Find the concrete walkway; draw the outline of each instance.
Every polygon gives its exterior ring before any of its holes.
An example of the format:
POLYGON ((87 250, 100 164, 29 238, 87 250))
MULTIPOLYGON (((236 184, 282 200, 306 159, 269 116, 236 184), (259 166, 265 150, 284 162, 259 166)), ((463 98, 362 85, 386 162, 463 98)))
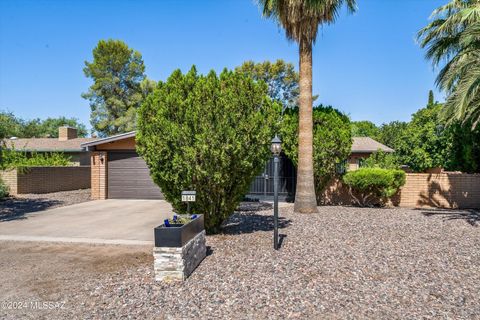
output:
POLYGON ((163 200, 117 200, 111 199, 86 202, 69 206, 31 213, 17 219, 0 222, 0 240, 23 241, 44 241, 112 244, 143 245, 153 245, 153 228, 161 224, 164 219, 172 216, 172 209, 169 203, 163 200))

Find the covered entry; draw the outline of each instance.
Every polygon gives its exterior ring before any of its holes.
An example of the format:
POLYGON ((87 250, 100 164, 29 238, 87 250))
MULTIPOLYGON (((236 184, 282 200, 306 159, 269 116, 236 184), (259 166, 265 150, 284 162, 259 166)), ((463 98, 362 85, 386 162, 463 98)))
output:
POLYGON ((154 183, 149 174, 149 170, 144 160, 134 151, 110 151, 107 156, 108 162, 108 172, 107 176, 108 194, 108 199, 164 199, 159 187, 154 183))

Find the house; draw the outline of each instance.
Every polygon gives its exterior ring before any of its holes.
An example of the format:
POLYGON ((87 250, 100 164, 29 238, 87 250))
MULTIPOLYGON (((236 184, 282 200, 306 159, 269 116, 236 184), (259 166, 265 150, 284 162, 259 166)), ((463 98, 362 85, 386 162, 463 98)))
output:
MULTIPOLYGON (((145 162, 136 152, 135 132, 130 132, 82 143, 82 147, 91 153, 91 187, 93 199, 121 198, 140 199, 163 199, 164 197, 159 188, 152 180, 149 174, 149 170, 145 162)), ((362 160, 379 149, 389 153, 395 151, 368 137, 353 138, 352 153, 347 162, 350 170, 354 170, 360 166, 362 160)), ((296 170, 292 162, 284 155, 280 156, 280 197, 287 200, 293 196, 296 182, 296 170)), ((253 198, 261 196, 269 196, 273 194, 273 161, 269 161, 265 166, 263 173, 255 178, 251 186, 249 194, 253 198)))
POLYGON ((369 137, 354 137, 353 139, 351 155, 347 160, 348 170, 352 171, 358 169, 362 164, 363 160, 369 157, 373 153, 379 150, 389 153, 393 153, 394 150, 388 147, 369 137))
POLYGON ((78 138, 77 133, 77 129, 72 127, 64 126, 59 128, 59 138, 17 138, 13 137, 9 139, 4 140, 7 149, 13 149, 29 153, 34 152, 40 153, 55 152, 61 152, 71 157, 73 164, 78 165, 90 165, 90 155, 88 151, 80 145, 95 140, 98 138, 78 138))

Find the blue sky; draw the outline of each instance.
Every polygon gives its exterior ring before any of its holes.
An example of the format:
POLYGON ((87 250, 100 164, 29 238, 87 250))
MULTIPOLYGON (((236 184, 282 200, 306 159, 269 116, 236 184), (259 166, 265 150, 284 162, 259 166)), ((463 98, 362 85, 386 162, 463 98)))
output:
MULTIPOLYGON (((287 41, 282 30, 273 22, 262 18, 258 8, 253 0, 157 1, 108 1, 0 0, 0 109, 11 111, 24 119, 62 116, 75 117, 88 125, 90 109, 87 101, 79 96, 92 84, 83 74, 84 60, 91 60, 91 53, 98 40, 111 38, 124 40, 128 45, 142 53, 148 78, 164 81, 175 68, 187 71, 194 63, 200 72, 206 73, 211 69, 219 71, 225 67, 234 68, 246 60, 260 61, 282 59, 298 65, 297 44, 287 41)), ((447 0, 358 0, 359 11, 353 15, 342 14, 335 25, 323 27, 314 48, 313 91, 320 96, 319 101, 333 106, 347 113, 354 120, 370 120, 378 124, 395 120, 408 120, 411 114, 426 103, 428 90, 434 89, 435 70, 424 58, 424 53, 415 42, 415 33, 427 23, 430 13, 447 0)), ((437 100, 443 100, 443 94, 437 92, 437 100)))

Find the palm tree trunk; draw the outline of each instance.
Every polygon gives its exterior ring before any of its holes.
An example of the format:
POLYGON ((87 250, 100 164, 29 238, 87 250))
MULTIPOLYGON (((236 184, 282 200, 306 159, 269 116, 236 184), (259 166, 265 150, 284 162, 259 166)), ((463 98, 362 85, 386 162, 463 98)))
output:
POLYGON ((300 91, 299 98, 299 134, 298 161, 297 180, 294 212, 301 213, 313 213, 318 212, 317 208, 314 183, 313 158, 313 125, 312 86, 312 43, 307 41, 302 40, 299 44, 299 51, 300 61, 299 65, 300 73, 300 78, 299 87, 300 91))

